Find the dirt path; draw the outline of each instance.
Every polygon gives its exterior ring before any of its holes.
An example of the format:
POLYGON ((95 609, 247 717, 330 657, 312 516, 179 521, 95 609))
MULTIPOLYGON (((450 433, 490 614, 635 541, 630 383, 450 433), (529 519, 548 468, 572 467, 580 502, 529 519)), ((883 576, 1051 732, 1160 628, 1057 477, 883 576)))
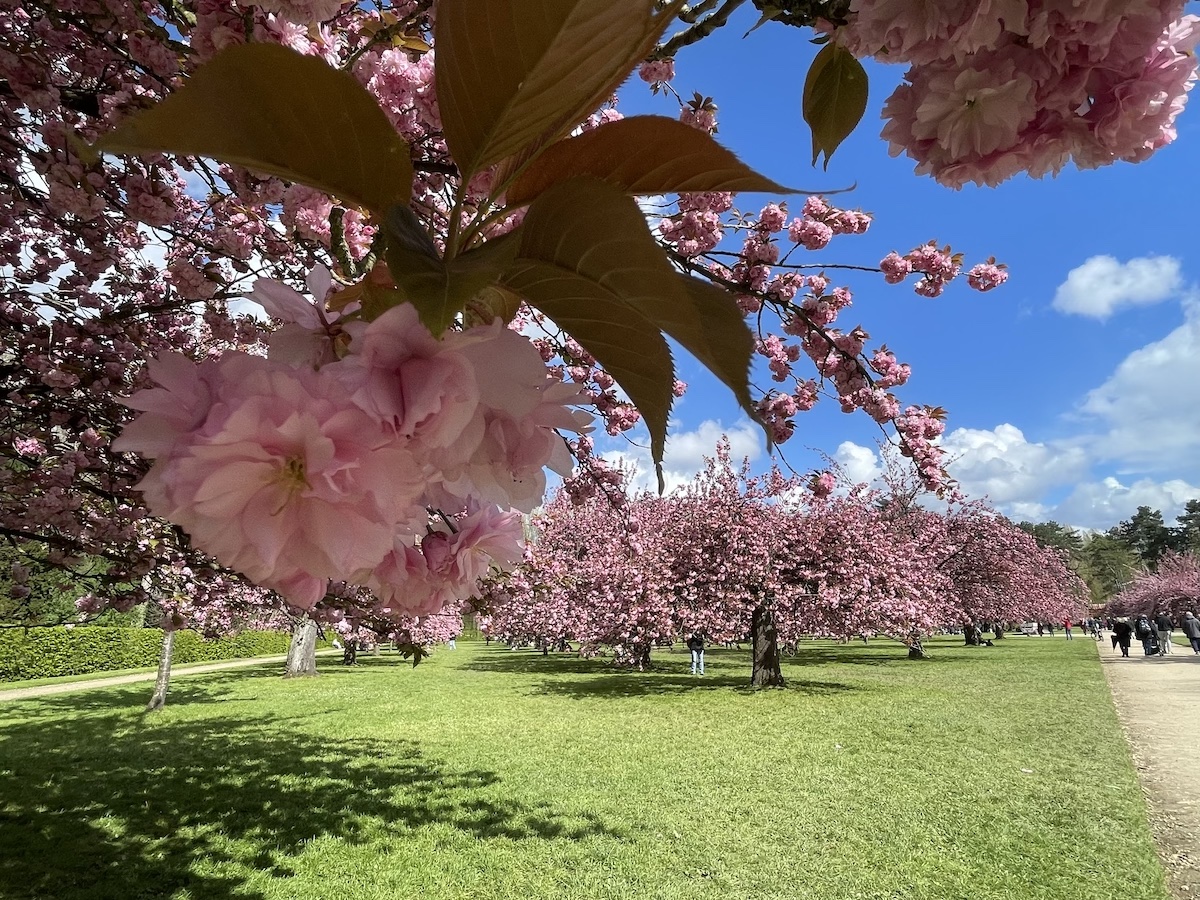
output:
POLYGON ((1102 665, 1149 804, 1150 824, 1175 897, 1185 900, 1200 900, 1200 656, 1193 654, 1185 639, 1173 641, 1173 654, 1163 657, 1144 657, 1140 643, 1134 642, 1127 660, 1111 649, 1108 635, 1098 644, 1102 665))
MULTIPOLYGON (((97 678, 82 681, 0 690, 0 702, 51 695, 104 687, 155 681, 156 673, 150 672, 97 678)), ((286 655, 277 655, 196 665, 172 669, 171 677, 173 683, 176 678, 190 675, 282 662, 286 661, 286 655)), ((335 650, 317 651, 318 656, 342 652, 335 650)))

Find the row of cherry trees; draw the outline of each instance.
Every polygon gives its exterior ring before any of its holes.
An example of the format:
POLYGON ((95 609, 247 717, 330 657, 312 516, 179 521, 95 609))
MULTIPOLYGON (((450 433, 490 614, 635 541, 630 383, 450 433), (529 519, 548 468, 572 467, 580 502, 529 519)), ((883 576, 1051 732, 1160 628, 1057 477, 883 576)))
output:
POLYGON ((946 627, 963 628, 970 637, 984 623, 1080 618, 1087 591, 1058 551, 1041 547, 1029 534, 983 504, 952 499, 939 511, 917 504, 918 491, 897 478, 886 491, 851 485, 821 497, 776 470, 758 477, 731 461, 726 443, 690 483, 666 496, 641 495, 619 506, 600 496, 578 503, 561 490, 535 520, 536 538, 527 545, 524 560, 510 573, 491 582, 480 603, 483 628, 498 638, 552 648, 578 644, 583 653, 609 647, 621 661, 644 667, 654 647, 697 632, 716 642, 752 640, 755 684, 779 682, 778 645, 794 646, 805 634, 843 639, 883 635, 899 640, 920 656, 922 638, 946 627))
POLYGON ((1129 616, 1165 612, 1178 622, 1186 611, 1200 615, 1200 558, 1194 553, 1180 553, 1168 550, 1159 560, 1156 569, 1137 572, 1130 582, 1105 605, 1104 612, 1110 616, 1129 616))

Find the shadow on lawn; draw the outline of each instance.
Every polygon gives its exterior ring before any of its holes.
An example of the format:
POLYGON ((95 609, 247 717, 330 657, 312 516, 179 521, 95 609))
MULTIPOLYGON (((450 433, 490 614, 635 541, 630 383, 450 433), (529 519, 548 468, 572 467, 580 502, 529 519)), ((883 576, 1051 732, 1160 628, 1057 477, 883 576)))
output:
POLYGON ((525 675, 565 675, 596 674, 616 671, 610 658, 593 657, 585 659, 570 653, 554 653, 543 656, 540 651, 522 650, 510 650, 500 645, 493 645, 468 660, 461 668, 472 671, 525 675))
MULTIPOLYGON (((61 717, 43 715, 0 727, 0 896, 7 898, 130 898, 163 898, 182 892, 197 898, 263 898, 247 881, 256 870, 281 879, 294 874, 290 863, 314 837, 330 836, 352 845, 378 844, 381 850, 413 830, 430 825, 450 826, 478 839, 575 840, 595 835, 624 839, 592 813, 561 815, 548 806, 497 797, 498 775, 484 770, 455 770, 423 756, 415 741, 341 740, 305 731, 312 719, 262 718, 219 712, 199 722, 159 720, 112 712, 122 704, 123 691, 100 695, 46 698, 61 717)), ((174 705, 222 701, 219 688, 206 700, 183 687, 171 697, 174 705)))
MULTIPOLYGON (((678 694, 686 692, 719 690, 752 693, 756 690, 749 685, 749 669, 742 675, 710 674, 699 676, 658 672, 609 672, 598 677, 583 679, 548 679, 538 683, 536 693, 562 696, 573 699, 585 699, 597 697, 639 697, 655 695, 678 694)), ((816 695, 841 693, 860 689, 843 683, 789 678, 785 676, 784 690, 816 695)))
MULTIPOLYGON (((829 643, 815 644, 800 643, 795 655, 783 654, 782 659, 784 666, 845 665, 888 666, 900 666, 912 663, 907 657, 908 650, 903 644, 881 641, 865 645, 860 642, 840 644, 829 643)), ((939 659, 935 651, 925 662, 939 659)))
MULTIPOLYGON (((650 668, 645 672, 616 667, 610 658, 583 658, 567 654, 542 655, 535 652, 498 650, 469 660, 462 668, 475 671, 548 676, 536 685, 536 693, 581 699, 593 697, 635 697, 696 691, 729 690, 754 692, 749 683, 751 669, 748 651, 717 649, 706 653, 707 675, 697 677, 690 674, 690 655, 661 648, 652 653, 650 668)), ((812 694, 838 693, 860 689, 839 682, 789 677, 787 670, 791 657, 784 657, 785 689, 812 694)))

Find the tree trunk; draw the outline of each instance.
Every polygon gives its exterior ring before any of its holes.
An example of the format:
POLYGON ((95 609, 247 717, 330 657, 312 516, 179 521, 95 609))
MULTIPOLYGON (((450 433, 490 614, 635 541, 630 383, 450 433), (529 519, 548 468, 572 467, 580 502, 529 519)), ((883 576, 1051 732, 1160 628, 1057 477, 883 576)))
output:
POLYGON ((285 667, 285 677, 318 676, 315 659, 315 646, 318 632, 317 625, 311 618, 304 616, 295 620, 291 642, 285 667))
POLYGON ((1005 638, 1004 630, 1003 626, 999 625, 995 625, 993 628, 994 640, 999 640, 1005 638))
POLYGON ((152 696, 145 711, 156 711, 162 709, 165 705, 168 693, 171 670, 173 647, 176 631, 172 629, 164 629, 157 675, 152 696))
POLYGON ((751 685, 757 688, 766 687, 781 687, 785 684, 782 674, 777 632, 773 613, 765 600, 755 608, 752 614, 752 670, 751 685))
POLYGON ((928 655, 924 650, 921 640, 917 638, 911 641, 908 646, 908 659, 929 659, 928 655))
POLYGON ((964 623, 963 629, 965 644, 972 646, 979 646, 981 643, 979 628, 973 623, 964 623))
POLYGON ((357 649, 357 641, 351 640, 347 640, 343 648, 343 665, 350 666, 356 665, 357 649))

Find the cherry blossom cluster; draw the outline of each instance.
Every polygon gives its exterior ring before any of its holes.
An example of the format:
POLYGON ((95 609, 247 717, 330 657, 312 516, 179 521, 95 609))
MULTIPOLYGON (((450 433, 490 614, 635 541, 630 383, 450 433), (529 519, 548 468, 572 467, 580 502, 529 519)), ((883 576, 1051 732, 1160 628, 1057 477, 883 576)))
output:
MULTIPOLYGON (((787 441, 796 431, 795 415, 811 409, 828 386, 845 413, 861 409, 883 426, 892 426, 931 490, 944 491, 949 482, 941 464, 941 451, 937 443, 944 413, 931 407, 904 407, 892 390, 907 383, 912 371, 885 346, 867 351, 868 333, 859 326, 845 332, 835 326, 839 315, 853 304, 853 295, 847 286, 832 287, 826 274, 802 274, 807 265, 788 262, 799 250, 824 249, 835 235, 863 234, 873 219, 864 211, 840 209, 821 196, 806 198, 800 216, 789 219, 785 204, 768 204, 755 216, 734 214, 728 226, 745 232, 741 249, 737 254, 683 247, 676 240, 680 264, 735 291, 739 305, 759 334, 755 349, 766 361, 772 382, 789 384, 788 390, 766 389, 755 407, 775 443, 787 441), (802 356, 815 368, 819 381, 795 371, 802 356), (774 314, 780 334, 767 330, 766 311, 774 314), (779 237, 785 233, 790 245, 780 246, 779 237), (729 267, 723 261, 727 255, 735 258, 729 267)), ((962 256, 931 241, 902 256, 893 251, 878 266, 888 283, 900 283, 916 273, 915 292, 928 297, 938 296, 962 271, 962 256)), ((991 259, 970 269, 968 284, 979 291, 991 290, 1008 279, 1004 266, 991 259)), ((659 225, 666 243, 672 243, 676 218, 659 225)), ((726 225, 722 220, 721 230, 712 233, 718 241, 726 225)))
POLYGON ((883 133, 893 155, 905 153, 917 162, 916 170, 956 189, 968 182, 993 186, 1022 171, 1037 177, 1057 173, 1070 161, 1080 168, 1093 168, 1121 160, 1139 162, 1176 138, 1175 122, 1196 79, 1195 45, 1200 38, 1197 16, 1183 16, 1184 0, 1098 0, 1067 4, 1037 0, 982 4, 970 0, 936 3, 911 3, 898 0, 854 0, 846 24, 832 29, 836 40, 857 56, 910 65, 905 81, 885 103, 883 133))
MULTIPOLYGON (((531 339, 552 377, 578 385, 590 406, 604 423, 605 431, 614 436, 633 429, 641 420, 641 413, 619 390, 615 380, 578 342, 556 327, 537 311, 523 308, 513 323, 513 327, 538 335, 531 339)), ((681 396, 687 386, 681 382, 675 382, 675 396, 681 396)))
POLYGON ((144 414, 126 427, 114 448, 138 452, 156 462, 139 485, 151 512, 184 527, 198 548, 307 611, 325 597, 331 580, 369 587, 382 613, 431 614, 454 600, 466 600, 490 565, 513 562, 519 553, 520 516, 509 507, 531 511, 545 492, 544 465, 569 476, 571 457, 556 429, 584 431, 591 417, 568 407, 581 399, 578 389, 552 378, 529 340, 496 322, 434 338, 420 322, 414 307, 405 303, 341 333, 323 310, 329 274, 319 269, 312 280, 318 306, 280 282, 259 282, 252 297, 287 324, 274 334, 268 357, 232 352, 196 365, 180 355, 152 360, 149 371, 158 387, 134 395, 127 403, 144 414), (350 338, 344 355, 339 355, 340 333, 350 338))

